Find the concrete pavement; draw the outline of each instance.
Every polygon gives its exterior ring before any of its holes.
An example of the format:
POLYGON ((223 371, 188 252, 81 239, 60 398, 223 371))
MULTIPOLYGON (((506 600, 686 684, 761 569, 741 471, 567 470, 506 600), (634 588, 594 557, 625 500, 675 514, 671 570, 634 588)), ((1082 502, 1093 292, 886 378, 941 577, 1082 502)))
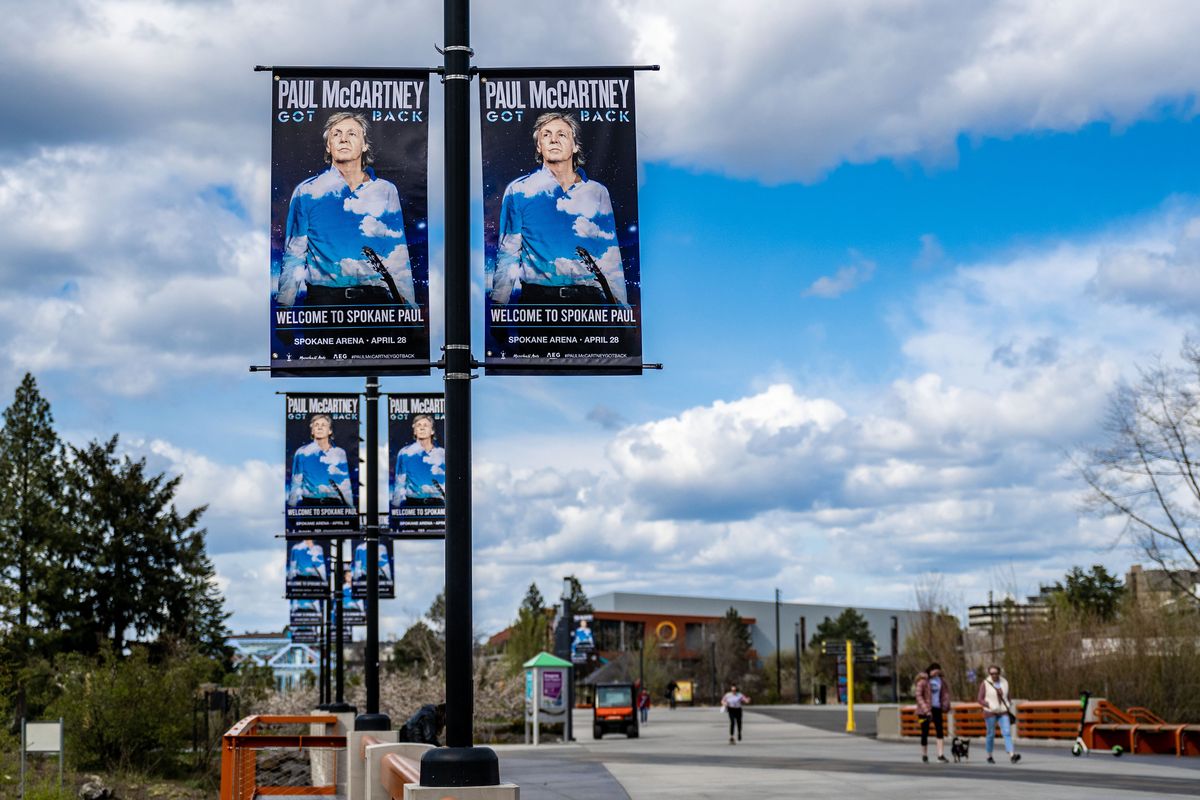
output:
MULTIPOLYGON (((1063 748, 1027 748, 1019 765, 1009 764, 1002 754, 996 765, 986 765, 982 740, 973 740, 971 761, 959 764, 920 763, 918 744, 881 742, 868 737, 848 735, 805 724, 805 707, 778 706, 746 711, 743 743, 729 745, 727 717, 714 708, 652 709, 650 722, 633 741, 616 735, 593 741, 587 712, 577 712, 581 735, 575 745, 497 746, 503 779, 520 783, 523 800, 623 800, 681 800, 693 798, 893 798, 901 795, 928 798, 986 797, 990 800, 1028 800, 1047 797, 1067 800, 1128 799, 1200 796, 1200 760, 1158 756, 1129 756, 1119 759, 1104 754, 1075 759, 1063 748)), ((830 727, 828 715, 809 720, 830 727)))

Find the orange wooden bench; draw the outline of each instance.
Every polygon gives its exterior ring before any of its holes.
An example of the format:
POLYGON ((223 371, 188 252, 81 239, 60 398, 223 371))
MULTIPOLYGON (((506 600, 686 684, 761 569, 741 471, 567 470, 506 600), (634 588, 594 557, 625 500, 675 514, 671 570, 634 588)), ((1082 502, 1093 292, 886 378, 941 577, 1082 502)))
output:
MULTIPOLYGON (((950 723, 952 718, 954 723, 954 735, 966 738, 977 738, 985 735, 986 731, 981 708, 976 704, 970 703, 953 703, 945 721, 945 736, 950 737, 950 723)), ((909 705, 900 708, 901 736, 908 737, 920 737, 920 721, 916 713, 916 705, 909 705)))
POLYGON ((1055 740, 1073 740, 1078 734, 1079 727, 1080 705, 1078 701, 1023 701, 1019 703, 1016 711, 1020 725, 1019 735, 1026 739, 1055 740))
POLYGON ((394 800, 403 800, 405 784, 420 784, 420 761, 393 753, 383 755, 381 762, 381 782, 384 788, 394 800))

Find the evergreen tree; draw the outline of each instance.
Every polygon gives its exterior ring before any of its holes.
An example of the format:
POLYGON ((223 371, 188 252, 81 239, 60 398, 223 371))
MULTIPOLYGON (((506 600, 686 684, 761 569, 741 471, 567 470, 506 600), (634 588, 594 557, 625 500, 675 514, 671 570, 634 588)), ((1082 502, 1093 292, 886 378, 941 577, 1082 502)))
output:
POLYGON ((147 474, 145 459, 117 458, 117 436, 105 443, 93 442, 82 448, 71 447, 72 460, 67 473, 68 501, 80 539, 79 601, 66 629, 76 635, 75 649, 95 653, 104 641, 111 641, 113 653, 122 654, 129 629, 141 640, 154 637, 185 642, 212 654, 220 650, 224 635, 225 614, 220 595, 212 583, 213 568, 205 553, 204 530, 195 528, 205 509, 201 507, 180 515, 173 503, 180 479, 147 474))
POLYGON ((434 631, 440 641, 444 641, 445 635, 445 621, 446 615, 445 594, 444 590, 436 596, 429 609, 426 613, 426 617, 430 623, 429 627, 434 631))
POLYGON ((725 638, 731 644, 734 658, 743 662, 747 659, 749 651, 752 645, 752 635, 748 625, 738 611, 732 605, 719 623, 719 635, 725 638))
POLYGON ((16 390, 13 402, 3 413, 3 432, 6 445, 0 453, 0 605, 4 610, 4 626, 19 644, 18 650, 27 651, 35 641, 43 639, 62 600, 62 592, 69 584, 70 540, 63 513, 63 448, 55 432, 49 403, 41 395, 33 376, 27 373, 16 390))
POLYGON ((27 372, 15 392, 13 403, 3 411, 3 432, 6 445, 0 452, 0 701, 9 700, 17 720, 27 714, 25 683, 21 675, 30 658, 51 653, 56 631, 56 619, 69 594, 73 576, 70 571, 72 542, 63 513, 63 448, 55 432, 49 402, 40 395, 35 378, 27 372))
POLYGON ((544 599, 535 582, 531 582, 518 610, 518 616, 509 629, 509 637, 505 646, 505 655, 511 673, 516 674, 520 672, 525 662, 539 653, 551 647, 550 637, 551 627, 545 612, 544 599))
POLYGON ((1105 622, 1112 621, 1116 616, 1121 599, 1124 593, 1124 588, 1119 578, 1109 573, 1103 565, 1093 565, 1090 571, 1086 573, 1078 566, 1073 567, 1065 576, 1065 583, 1055 583, 1054 592, 1063 603, 1079 614, 1091 615, 1105 622))
POLYGON ((845 654, 845 640, 853 641, 856 650, 874 647, 874 642, 867 620, 855 608, 847 607, 835 620, 827 617, 819 624, 809 646, 820 654, 819 660, 821 672, 830 684, 836 684, 838 657, 845 654), (822 647, 823 642, 829 644, 830 652, 823 652, 822 647))
POLYGON ((571 611, 572 615, 589 614, 593 613, 594 609, 579 580, 573 574, 567 577, 569 584, 569 598, 571 611))
POLYGON ((544 599, 535 582, 531 583, 521 604, 520 608, 529 610, 540 614, 545 606, 544 599))
MULTIPOLYGON (((710 640, 705 643, 702 658, 702 672, 705 676, 714 675, 719 686, 726 686, 730 683, 742 681, 749 665, 749 654, 752 644, 752 635, 748 625, 738 611, 732 605, 712 629, 710 640)), ((720 697, 721 691, 713 699, 720 697)))
POLYGON ((834 620, 827 617, 819 624, 814 635, 810 641, 810 647, 820 649, 823 641, 840 644, 844 647, 844 641, 851 640, 857 647, 866 648, 874 647, 874 640, 867 620, 855 609, 851 607, 846 609, 834 620))
POLYGON ((438 667, 443 659, 443 645, 431 628, 422 621, 418 621, 408 629, 394 647, 393 666, 403 670, 422 668, 428 669, 438 667))

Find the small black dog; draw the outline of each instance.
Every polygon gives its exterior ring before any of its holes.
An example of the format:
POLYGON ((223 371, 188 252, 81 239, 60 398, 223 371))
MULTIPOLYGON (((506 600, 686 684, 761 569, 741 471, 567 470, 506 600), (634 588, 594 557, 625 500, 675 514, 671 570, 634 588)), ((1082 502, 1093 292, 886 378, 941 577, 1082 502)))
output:
POLYGON ((954 762, 957 763, 963 760, 969 760, 969 756, 970 740, 956 736, 953 738, 951 750, 954 762))

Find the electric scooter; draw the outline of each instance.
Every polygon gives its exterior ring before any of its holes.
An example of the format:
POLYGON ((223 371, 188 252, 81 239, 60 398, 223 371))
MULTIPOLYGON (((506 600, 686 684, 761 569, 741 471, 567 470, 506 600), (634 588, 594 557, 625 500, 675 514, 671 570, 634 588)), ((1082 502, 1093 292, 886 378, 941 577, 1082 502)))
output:
MULTIPOLYGON (((1083 738, 1083 733, 1087 715, 1087 711, 1091 693, 1086 691, 1081 694, 1081 708, 1079 724, 1077 736, 1072 746, 1072 755, 1077 757, 1083 755, 1087 755, 1090 751, 1083 738)), ((1115 745, 1111 748, 1111 752, 1114 757, 1119 757, 1123 754, 1124 750, 1120 745, 1115 745)))

